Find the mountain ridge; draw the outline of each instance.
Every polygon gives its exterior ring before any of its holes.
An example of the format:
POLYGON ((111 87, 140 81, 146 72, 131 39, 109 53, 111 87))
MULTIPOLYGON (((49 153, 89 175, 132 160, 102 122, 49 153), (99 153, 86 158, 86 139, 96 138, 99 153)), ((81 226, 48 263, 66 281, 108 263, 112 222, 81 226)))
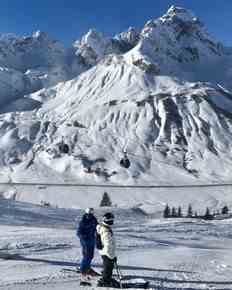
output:
MULTIPOLYGON (((232 62, 232 53, 209 35, 202 22, 190 12, 184 8, 172 6, 164 15, 157 19, 147 22, 141 32, 131 28, 109 39, 93 29, 67 49, 41 32, 36 32, 31 37, 18 40, 12 35, 0 38, 0 43, 19 48, 19 60, 26 57, 29 62, 27 68, 19 66, 20 61, 16 62, 15 68, 1 68, 0 73, 0 83, 6 80, 10 86, 5 86, 0 95, 2 105, 0 119, 1 168, 2 180, 20 181, 26 178, 45 180, 66 180, 92 182, 109 182, 117 184, 174 184, 189 183, 220 182, 229 180, 232 164, 232 154, 230 147, 232 128, 232 96, 231 92, 232 62), (120 161, 126 150, 132 166, 127 169, 120 166, 120 161), (67 144, 70 152, 66 155, 60 151, 60 144, 67 144), (37 58, 34 52, 40 45, 41 58, 37 58), (15 75, 19 79, 17 88, 15 85, 15 75)), ((0 60, 4 60, 4 55, 0 49, 0 60)))

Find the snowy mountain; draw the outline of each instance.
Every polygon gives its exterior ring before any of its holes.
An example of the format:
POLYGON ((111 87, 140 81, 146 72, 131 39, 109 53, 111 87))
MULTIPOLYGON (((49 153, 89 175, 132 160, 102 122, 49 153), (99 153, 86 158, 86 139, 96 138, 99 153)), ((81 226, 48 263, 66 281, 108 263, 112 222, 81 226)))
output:
POLYGON ((46 33, 38 31, 29 37, 19 37, 12 35, 2 35, 0 38, 0 69, 1 67, 0 84, 1 89, 0 100, 1 105, 5 104, 14 99, 22 98, 26 94, 36 91, 44 87, 56 84, 59 81, 69 79, 65 57, 65 50, 59 42, 51 40, 46 33))
POLYGON ((1 66, 5 66, 10 67, 23 72, 27 71, 29 69, 35 69, 39 67, 46 67, 53 66, 54 64, 58 65, 65 61, 63 60, 64 52, 64 48, 60 42, 51 40, 47 34, 43 32, 37 31, 30 37, 26 37, 18 38, 14 37, 2 38, 0 40, 1 51, 0 58, 1 56, 0 62, 1 66))
POLYGON ((131 28, 110 39, 92 29, 70 48, 64 49, 60 43, 50 40, 46 34, 39 32, 28 38, 18 38, 11 35, 0 39, 0 57, 2 68, 0 75, 3 84, 0 99, 2 105, 0 119, 1 169, 1 179, 15 181, 39 181, 56 181, 107 182, 121 184, 185 184, 229 181, 232 164, 231 138, 232 130, 232 92, 231 94, 232 58, 231 49, 225 48, 211 37, 201 21, 186 9, 172 6, 161 18, 147 22, 140 33, 131 28), (127 155, 131 162, 131 166, 128 170, 120 166, 120 160, 124 156, 123 151, 127 151, 127 155), (69 154, 63 154, 59 147, 65 144, 69 146, 69 154))
POLYGON ((110 54, 120 54, 124 53, 128 51, 132 48, 138 43, 140 35, 135 29, 129 27, 128 31, 122 32, 121 34, 117 35, 113 38, 109 38, 105 37, 102 33, 98 32, 94 29, 90 29, 87 34, 83 36, 81 40, 76 41, 73 45, 74 51, 75 49, 75 54, 77 58, 82 60, 82 62, 90 68, 98 63, 102 59, 106 56, 110 54))
POLYGON ((172 6, 163 16, 155 20, 148 21, 141 32, 141 40, 135 48, 128 52, 128 57, 132 63, 141 62, 155 64, 157 73, 178 77, 185 80, 192 81, 208 81, 216 83, 219 82, 231 88, 231 75, 232 53, 225 49, 222 44, 212 38, 208 33, 203 23, 189 11, 183 8, 172 6))
POLYGON ((125 52, 134 47, 138 34, 135 30, 130 28, 129 30, 119 35, 118 39, 114 38, 106 38, 100 33, 94 30, 90 30, 80 41, 75 41, 71 48, 65 49, 61 43, 50 38, 46 33, 39 31, 35 32, 32 36, 26 37, 19 37, 13 34, 0 35, 0 66, 1 70, 0 79, 0 85, 1 89, 0 98, 0 103, 4 104, 11 100, 21 98, 25 95, 56 84, 61 81, 69 80, 87 70, 98 63, 97 62, 109 54, 113 53, 120 54, 125 52))
MULTIPOLYGON (((88 159, 100 159, 93 167, 100 167, 102 172, 106 171, 106 176, 116 170, 117 174, 111 177, 111 180, 139 178, 160 181, 164 178, 164 171, 169 174, 164 165, 159 169, 156 164, 160 161, 176 166, 176 175, 181 169, 191 176, 206 177, 218 175, 219 179, 230 175, 231 161, 228 151, 230 147, 231 125, 230 115, 232 107, 231 98, 220 88, 210 84, 184 82, 167 76, 155 76, 127 63, 126 59, 121 56, 110 56, 99 64, 76 79, 57 85, 52 92, 43 91, 47 100, 39 111, 46 119, 55 121, 57 130, 49 136, 49 140, 45 142, 45 148, 54 147, 62 135, 77 154, 84 154, 81 165, 76 172, 81 172, 92 163, 88 159), (123 150, 127 150, 132 160, 132 166, 130 170, 120 169, 119 162, 123 150), (226 164, 222 162, 218 165, 218 160, 226 160, 226 164), (53 137, 53 144, 50 142, 53 137), (79 124, 76 128, 75 123, 79 124), (104 157, 104 161, 100 160, 104 157)), ((69 166, 75 166, 72 161, 69 166)), ((173 176, 173 181, 177 176, 173 176)))

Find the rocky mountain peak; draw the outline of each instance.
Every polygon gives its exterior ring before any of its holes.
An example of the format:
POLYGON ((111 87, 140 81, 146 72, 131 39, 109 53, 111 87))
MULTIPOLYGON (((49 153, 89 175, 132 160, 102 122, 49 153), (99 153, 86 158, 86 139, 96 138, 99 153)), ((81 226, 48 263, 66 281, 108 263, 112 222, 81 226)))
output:
POLYGON ((102 33, 94 29, 90 29, 87 33, 87 34, 82 37, 81 40, 77 40, 73 45, 76 51, 76 55, 83 58, 85 60, 86 64, 90 66, 95 65, 97 61, 101 59, 104 55, 106 48, 108 44, 108 39, 104 37, 102 33))
POLYGON ((32 34, 32 38, 34 39, 43 40, 49 40, 49 35, 45 32, 43 32, 39 30, 37 31, 32 34))
POLYGON ((196 22, 197 20, 197 19, 193 13, 191 11, 184 8, 175 6, 171 6, 166 13, 161 18, 165 19, 166 20, 173 20, 175 21, 178 17, 178 19, 183 21, 186 22, 196 22))
POLYGON ((185 64, 192 64, 201 63, 209 59, 213 60, 224 55, 224 51, 223 46, 212 37, 210 35, 202 22, 190 11, 181 7, 171 6, 164 15, 157 19, 148 21, 145 25, 141 33, 141 40, 138 46, 139 53, 133 53, 133 59, 135 54, 145 56, 150 59, 150 61, 166 67, 164 70, 165 73, 176 72, 177 66, 185 64))
POLYGON ((138 42, 140 38, 140 34, 139 33, 135 28, 131 27, 130 26, 128 30, 121 33, 117 35, 116 34, 116 39, 121 40, 119 41, 124 41, 126 43, 130 44, 132 47, 136 45, 138 42))
POLYGON ((87 46, 91 48, 95 51, 95 50, 99 52, 101 51, 106 44, 107 43, 107 39, 105 38, 101 32, 99 32, 95 29, 91 29, 80 39, 82 40, 78 40, 74 43, 74 47, 80 48, 82 46, 87 46))
POLYGON ((83 41, 87 44, 89 44, 91 40, 94 40, 92 39, 100 41, 104 39, 104 37, 102 33, 97 31, 97 30, 93 28, 91 29, 87 32, 87 34, 82 38, 82 42, 83 41))
POLYGON ((168 10, 164 15, 157 19, 148 21, 145 25, 144 30, 143 28, 143 33, 155 28, 164 29, 163 33, 166 33, 168 28, 170 31, 171 29, 175 32, 177 32, 184 29, 184 30, 189 32, 192 33, 197 31, 200 33, 205 30, 204 29, 204 24, 190 11, 186 9, 181 7, 171 6, 168 10))

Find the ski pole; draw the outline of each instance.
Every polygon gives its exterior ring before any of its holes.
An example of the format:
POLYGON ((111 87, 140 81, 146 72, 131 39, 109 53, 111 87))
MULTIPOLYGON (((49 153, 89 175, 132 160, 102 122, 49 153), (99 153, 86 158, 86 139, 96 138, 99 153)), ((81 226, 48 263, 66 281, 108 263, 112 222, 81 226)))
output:
POLYGON ((122 276, 117 263, 115 260, 115 266, 117 274, 119 279, 120 286, 121 290, 123 288, 122 285, 122 276))
POLYGON ((117 266, 120 277, 121 281, 123 277, 122 278, 122 274, 119 266, 118 267, 118 263, 117 266))

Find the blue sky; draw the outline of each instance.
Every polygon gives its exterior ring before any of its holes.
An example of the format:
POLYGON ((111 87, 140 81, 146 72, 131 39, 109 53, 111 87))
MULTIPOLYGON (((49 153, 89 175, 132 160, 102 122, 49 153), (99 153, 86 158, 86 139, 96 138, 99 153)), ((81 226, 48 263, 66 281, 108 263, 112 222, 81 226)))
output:
POLYGON ((127 29, 130 25, 139 29, 141 29, 147 20, 156 18, 162 15, 172 5, 177 5, 185 7, 193 11, 206 25, 210 33, 225 44, 232 46, 231 20, 232 18, 232 0, 175 0, 171 1, 167 0, 119 0, 115 1, 109 0, 90 0, 86 1, 78 0, 0 0, 0 33, 15 33, 19 35, 29 35, 34 31, 39 30, 47 32, 54 38, 63 41, 66 46, 69 46, 72 42, 88 31, 89 28, 95 28, 105 34, 110 36, 127 29))

